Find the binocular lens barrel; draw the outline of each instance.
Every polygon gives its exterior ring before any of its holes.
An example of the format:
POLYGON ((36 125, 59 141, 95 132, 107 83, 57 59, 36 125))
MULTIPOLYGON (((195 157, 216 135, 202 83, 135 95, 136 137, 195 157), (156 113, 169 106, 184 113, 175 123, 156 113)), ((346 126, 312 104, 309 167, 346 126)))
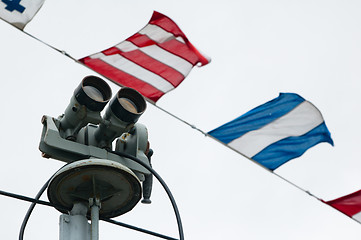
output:
POLYGON ((125 122, 131 123, 135 123, 144 112, 146 109, 146 103, 144 97, 137 91, 131 88, 124 87, 118 91, 117 95, 113 99, 110 104, 110 107, 115 116, 119 119, 125 122))
POLYGON ((99 77, 93 76, 88 76, 83 79, 81 83, 74 92, 74 96, 79 103, 86 106, 89 110, 94 111, 99 111, 103 110, 105 106, 110 100, 112 94, 111 89, 107 83, 99 77))
POLYGON ((120 136, 127 131, 129 131, 137 121, 146 109, 146 103, 144 97, 140 93, 135 90, 131 88, 124 87, 118 91, 115 97, 111 100, 103 118, 106 121, 99 124, 99 127, 95 130, 94 135, 97 142, 97 146, 102 148, 105 147, 110 147, 115 138, 120 136))
POLYGON ((73 140, 77 139, 79 131, 88 124, 99 124, 98 129, 95 130, 94 135, 99 146, 109 146, 114 139, 130 129, 137 121, 146 109, 146 102, 143 96, 134 89, 125 87, 119 90, 110 102, 112 92, 110 87, 105 81, 98 77, 94 76, 86 76, 81 82, 75 90, 70 102, 63 115, 60 120, 59 127, 61 130, 61 136, 66 139, 73 140), (100 114, 110 100, 109 105, 102 118, 100 114))

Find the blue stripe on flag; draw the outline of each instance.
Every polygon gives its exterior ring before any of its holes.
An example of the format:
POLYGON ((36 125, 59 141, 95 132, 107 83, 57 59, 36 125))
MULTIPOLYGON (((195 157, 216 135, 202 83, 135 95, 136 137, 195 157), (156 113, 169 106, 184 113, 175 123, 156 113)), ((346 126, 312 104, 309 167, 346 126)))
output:
POLYGON ((258 162, 267 168, 273 170, 290 160, 300 156, 309 148, 321 142, 327 142, 333 145, 330 133, 325 124, 321 114, 317 108, 297 94, 291 93, 281 93, 278 97, 266 103, 255 108, 234 120, 223 125, 207 133, 243 155, 258 162))
POLYGON ((284 115, 293 109, 305 100, 300 96, 294 93, 281 93, 278 97, 268 102, 253 109, 232 121, 225 124, 207 133, 224 143, 227 144, 233 140, 240 137, 246 133, 260 128, 268 124, 278 118, 284 115))
POLYGON ((331 135, 326 126, 324 122, 322 124, 305 134, 301 136, 297 137, 289 137, 274 143, 270 145, 256 155, 251 158, 258 162, 266 167, 271 170, 274 170, 291 159, 296 158, 300 156, 308 149, 319 143, 323 142, 327 142, 333 145, 333 140, 331 139, 331 135))

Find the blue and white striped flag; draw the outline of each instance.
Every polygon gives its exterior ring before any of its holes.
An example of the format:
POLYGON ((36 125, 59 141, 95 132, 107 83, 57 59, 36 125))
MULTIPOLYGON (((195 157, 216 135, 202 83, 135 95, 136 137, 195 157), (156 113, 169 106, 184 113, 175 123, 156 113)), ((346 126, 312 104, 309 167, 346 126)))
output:
POLYGON ((293 93, 280 93, 279 97, 257 107, 236 119, 221 126, 207 133, 243 155, 261 164, 270 170, 274 170, 291 159, 301 156, 306 150, 321 142, 327 142, 333 145, 333 141, 327 128, 320 112, 315 106, 298 95, 293 93))
POLYGON ((0 0, 0 18, 11 24, 16 27, 22 30, 28 22, 30 22, 35 15, 39 10, 43 4, 45 0, 0 0))

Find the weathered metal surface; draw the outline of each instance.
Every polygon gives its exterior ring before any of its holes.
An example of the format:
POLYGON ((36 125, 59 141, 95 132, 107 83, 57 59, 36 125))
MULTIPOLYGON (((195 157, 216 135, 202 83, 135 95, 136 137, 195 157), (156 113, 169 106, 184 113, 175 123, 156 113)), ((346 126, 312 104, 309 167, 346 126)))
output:
MULTIPOLYGON (((114 161, 103 159, 96 159, 92 159, 82 160, 74 162, 65 166, 57 172, 51 181, 48 188, 48 200, 54 204, 70 209, 75 202, 87 202, 91 198, 96 198, 100 200, 102 206, 99 212, 100 216, 109 218, 121 215, 131 210, 140 201, 142 194, 142 188, 139 180, 133 172, 123 165, 114 161)), ((64 212, 61 208, 57 210, 64 212)))

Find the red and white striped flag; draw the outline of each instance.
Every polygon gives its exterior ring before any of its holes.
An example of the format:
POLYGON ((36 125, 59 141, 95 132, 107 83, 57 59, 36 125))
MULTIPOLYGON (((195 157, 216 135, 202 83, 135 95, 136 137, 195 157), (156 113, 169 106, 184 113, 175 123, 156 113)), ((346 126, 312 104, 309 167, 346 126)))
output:
POLYGON ((141 30, 124 41, 104 51, 79 59, 80 62, 119 85, 133 88, 140 92, 143 96, 155 103, 161 96, 177 87, 189 73, 193 67, 198 64, 201 66, 208 64, 211 60, 199 52, 189 41, 185 35, 175 23, 170 18, 158 12, 154 12, 152 17, 148 24, 141 30))
POLYGON ((329 205, 343 213, 348 216, 361 223, 361 190, 358 191, 353 193, 330 201, 322 201, 325 203, 329 205))

